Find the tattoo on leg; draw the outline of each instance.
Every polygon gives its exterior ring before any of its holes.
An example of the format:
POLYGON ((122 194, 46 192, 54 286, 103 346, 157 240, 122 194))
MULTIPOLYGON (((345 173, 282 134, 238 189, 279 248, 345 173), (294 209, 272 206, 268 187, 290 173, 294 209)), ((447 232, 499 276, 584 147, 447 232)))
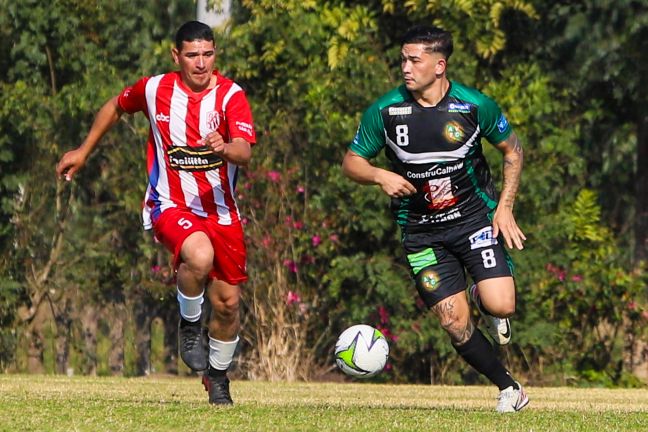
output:
POLYGON ((442 302, 432 307, 432 310, 439 319, 442 327, 444 328, 449 335, 453 344, 459 346, 467 342, 473 334, 474 328, 471 318, 467 316, 467 321, 464 325, 456 312, 454 299, 449 299, 448 301, 442 302))

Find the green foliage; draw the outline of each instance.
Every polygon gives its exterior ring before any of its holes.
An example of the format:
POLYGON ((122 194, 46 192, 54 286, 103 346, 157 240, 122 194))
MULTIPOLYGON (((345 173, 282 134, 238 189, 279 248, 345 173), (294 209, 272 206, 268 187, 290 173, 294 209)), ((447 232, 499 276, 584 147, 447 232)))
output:
MULTIPOLYGON (((241 174, 238 192, 248 240, 250 280, 244 288, 245 307, 241 372, 252 378, 309 379, 332 368, 332 346, 338 334, 348 325, 364 322, 380 328, 391 342, 390 372, 378 380, 454 383, 472 379, 435 319, 427 314, 414 289, 384 194, 377 187, 361 187, 342 177, 339 165, 364 109, 380 95, 399 84, 398 37, 412 23, 435 23, 454 32, 455 50, 448 69, 450 78, 478 87, 499 103, 522 142, 526 160, 515 216, 529 238, 524 252, 511 252, 517 265, 518 311, 513 321, 515 345, 502 351, 514 372, 523 371, 535 382, 579 383, 589 385, 638 385, 631 377, 634 349, 646 340, 645 267, 630 268, 622 222, 633 215, 628 209, 635 172, 636 127, 626 120, 642 110, 640 78, 644 75, 645 13, 631 0, 562 4, 520 1, 265 1, 234 1, 234 17, 227 28, 216 31, 219 69, 247 89, 259 138, 250 167, 241 174), (614 32, 607 32, 607 21, 595 18, 610 15, 614 32)), ((124 117, 72 185, 54 182, 54 165, 63 152, 79 145, 101 103, 142 75, 160 73, 172 67, 168 54, 174 29, 194 12, 193 1, 41 2, 0 2, 0 78, 0 319, 1 368, 12 366, 14 347, 34 329, 23 313, 38 304, 51 304, 58 321, 51 327, 53 336, 70 335, 76 365, 91 357, 85 350, 77 313, 86 303, 98 306, 103 333, 113 306, 127 304, 129 308, 151 299, 158 311, 173 310, 172 278, 165 251, 140 229, 139 214, 145 179, 143 146, 149 129, 144 116, 124 117), (64 305, 73 304, 71 329, 62 327, 64 305)), ((495 178, 501 181, 501 154, 484 143, 495 178)), ((127 374, 136 373, 133 350, 127 350, 127 374)), ((109 373, 111 367, 101 360, 98 372, 109 373)), ((98 351, 107 352, 105 335, 98 351)))
POLYGON ((586 381, 596 380, 600 382, 618 383, 622 373, 622 361, 619 357, 626 331, 631 331, 648 318, 643 289, 645 283, 638 274, 629 272, 618 264, 621 252, 612 241, 613 236, 607 227, 601 225, 600 208, 596 202, 596 196, 591 190, 582 190, 571 205, 564 206, 554 217, 554 224, 561 224, 559 235, 553 238, 545 238, 547 251, 551 251, 551 258, 545 266, 545 273, 529 289, 527 302, 531 302, 540 308, 540 315, 553 324, 555 333, 549 340, 553 343, 544 347, 556 359, 567 360, 577 365, 577 373, 586 381), (595 378, 605 376, 606 380, 595 378))

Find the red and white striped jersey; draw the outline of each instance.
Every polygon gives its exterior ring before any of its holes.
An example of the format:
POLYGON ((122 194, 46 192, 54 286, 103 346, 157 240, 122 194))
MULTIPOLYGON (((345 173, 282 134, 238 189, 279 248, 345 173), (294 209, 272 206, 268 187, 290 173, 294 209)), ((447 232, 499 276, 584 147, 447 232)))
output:
POLYGON ((144 112, 150 122, 150 130, 147 146, 147 167, 149 182, 144 201, 143 212, 143 225, 149 230, 165 209, 173 207, 188 209, 199 216, 217 215, 219 223, 229 225, 240 222, 240 216, 234 195, 238 170, 236 165, 220 159, 206 147, 201 147, 197 142, 213 131, 218 131, 227 143, 238 136, 253 145, 256 141, 251 111, 244 92, 240 86, 215 71, 217 78, 216 87, 195 94, 183 83, 179 72, 172 72, 151 77, 142 78, 132 86, 124 89, 118 97, 119 106, 127 113, 144 112))

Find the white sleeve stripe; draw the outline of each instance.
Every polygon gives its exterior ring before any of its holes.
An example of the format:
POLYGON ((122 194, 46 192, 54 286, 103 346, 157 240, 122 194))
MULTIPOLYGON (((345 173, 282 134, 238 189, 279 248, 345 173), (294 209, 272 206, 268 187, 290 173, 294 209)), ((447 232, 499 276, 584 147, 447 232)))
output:
POLYGON ((230 88, 226 94, 223 100, 222 105, 222 110, 225 111, 228 103, 231 97, 236 93, 243 90, 242 89, 239 85, 238 85, 234 83, 230 88))

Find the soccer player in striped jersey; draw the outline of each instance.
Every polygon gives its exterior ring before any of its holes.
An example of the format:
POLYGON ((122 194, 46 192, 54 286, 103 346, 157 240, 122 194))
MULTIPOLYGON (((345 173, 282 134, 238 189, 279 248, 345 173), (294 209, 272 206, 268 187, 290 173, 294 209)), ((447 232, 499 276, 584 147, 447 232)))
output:
POLYGON ((475 284, 469 291, 492 338, 500 345, 507 344, 512 336, 508 318, 515 311, 515 288, 512 272, 512 263, 503 245, 522 249, 525 236, 517 225, 512 211, 521 173, 523 157, 519 140, 495 102, 477 90, 447 79, 446 69, 453 47, 451 34, 436 27, 416 26, 406 33, 401 44, 401 68, 404 84, 382 96, 364 112, 358 131, 343 160, 343 172, 357 183, 378 185, 390 198, 394 218, 401 229, 403 244, 419 294, 447 332, 457 352, 472 366, 500 389, 497 412, 519 411, 529 402, 521 385, 513 379, 498 359, 492 345, 472 323, 466 292, 466 269, 475 284), (482 136, 503 153, 503 189, 498 200, 481 144, 482 136), (370 160, 384 149, 391 164, 389 171, 373 165, 370 160))
POLYGON ((147 146, 148 185, 145 196, 142 215, 145 229, 153 229, 154 234, 174 255, 180 316, 179 331, 181 358, 192 370, 203 372, 203 381, 211 404, 232 404, 226 372, 232 361, 238 340, 240 284, 246 280, 246 252, 240 216, 234 194, 239 167, 248 165, 256 139, 251 111, 244 92, 239 85, 219 73, 215 68, 216 55, 212 28, 203 23, 191 21, 179 27, 171 54, 180 70, 141 79, 111 99, 100 109, 86 138, 78 148, 64 154, 56 168, 58 176, 70 181, 83 165, 102 137, 119 119, 123 113, 143 112, 149 120, 150 130, 147 146), (201 312, 204 293, 213 307, 206 334, 201 322, 201 312))

